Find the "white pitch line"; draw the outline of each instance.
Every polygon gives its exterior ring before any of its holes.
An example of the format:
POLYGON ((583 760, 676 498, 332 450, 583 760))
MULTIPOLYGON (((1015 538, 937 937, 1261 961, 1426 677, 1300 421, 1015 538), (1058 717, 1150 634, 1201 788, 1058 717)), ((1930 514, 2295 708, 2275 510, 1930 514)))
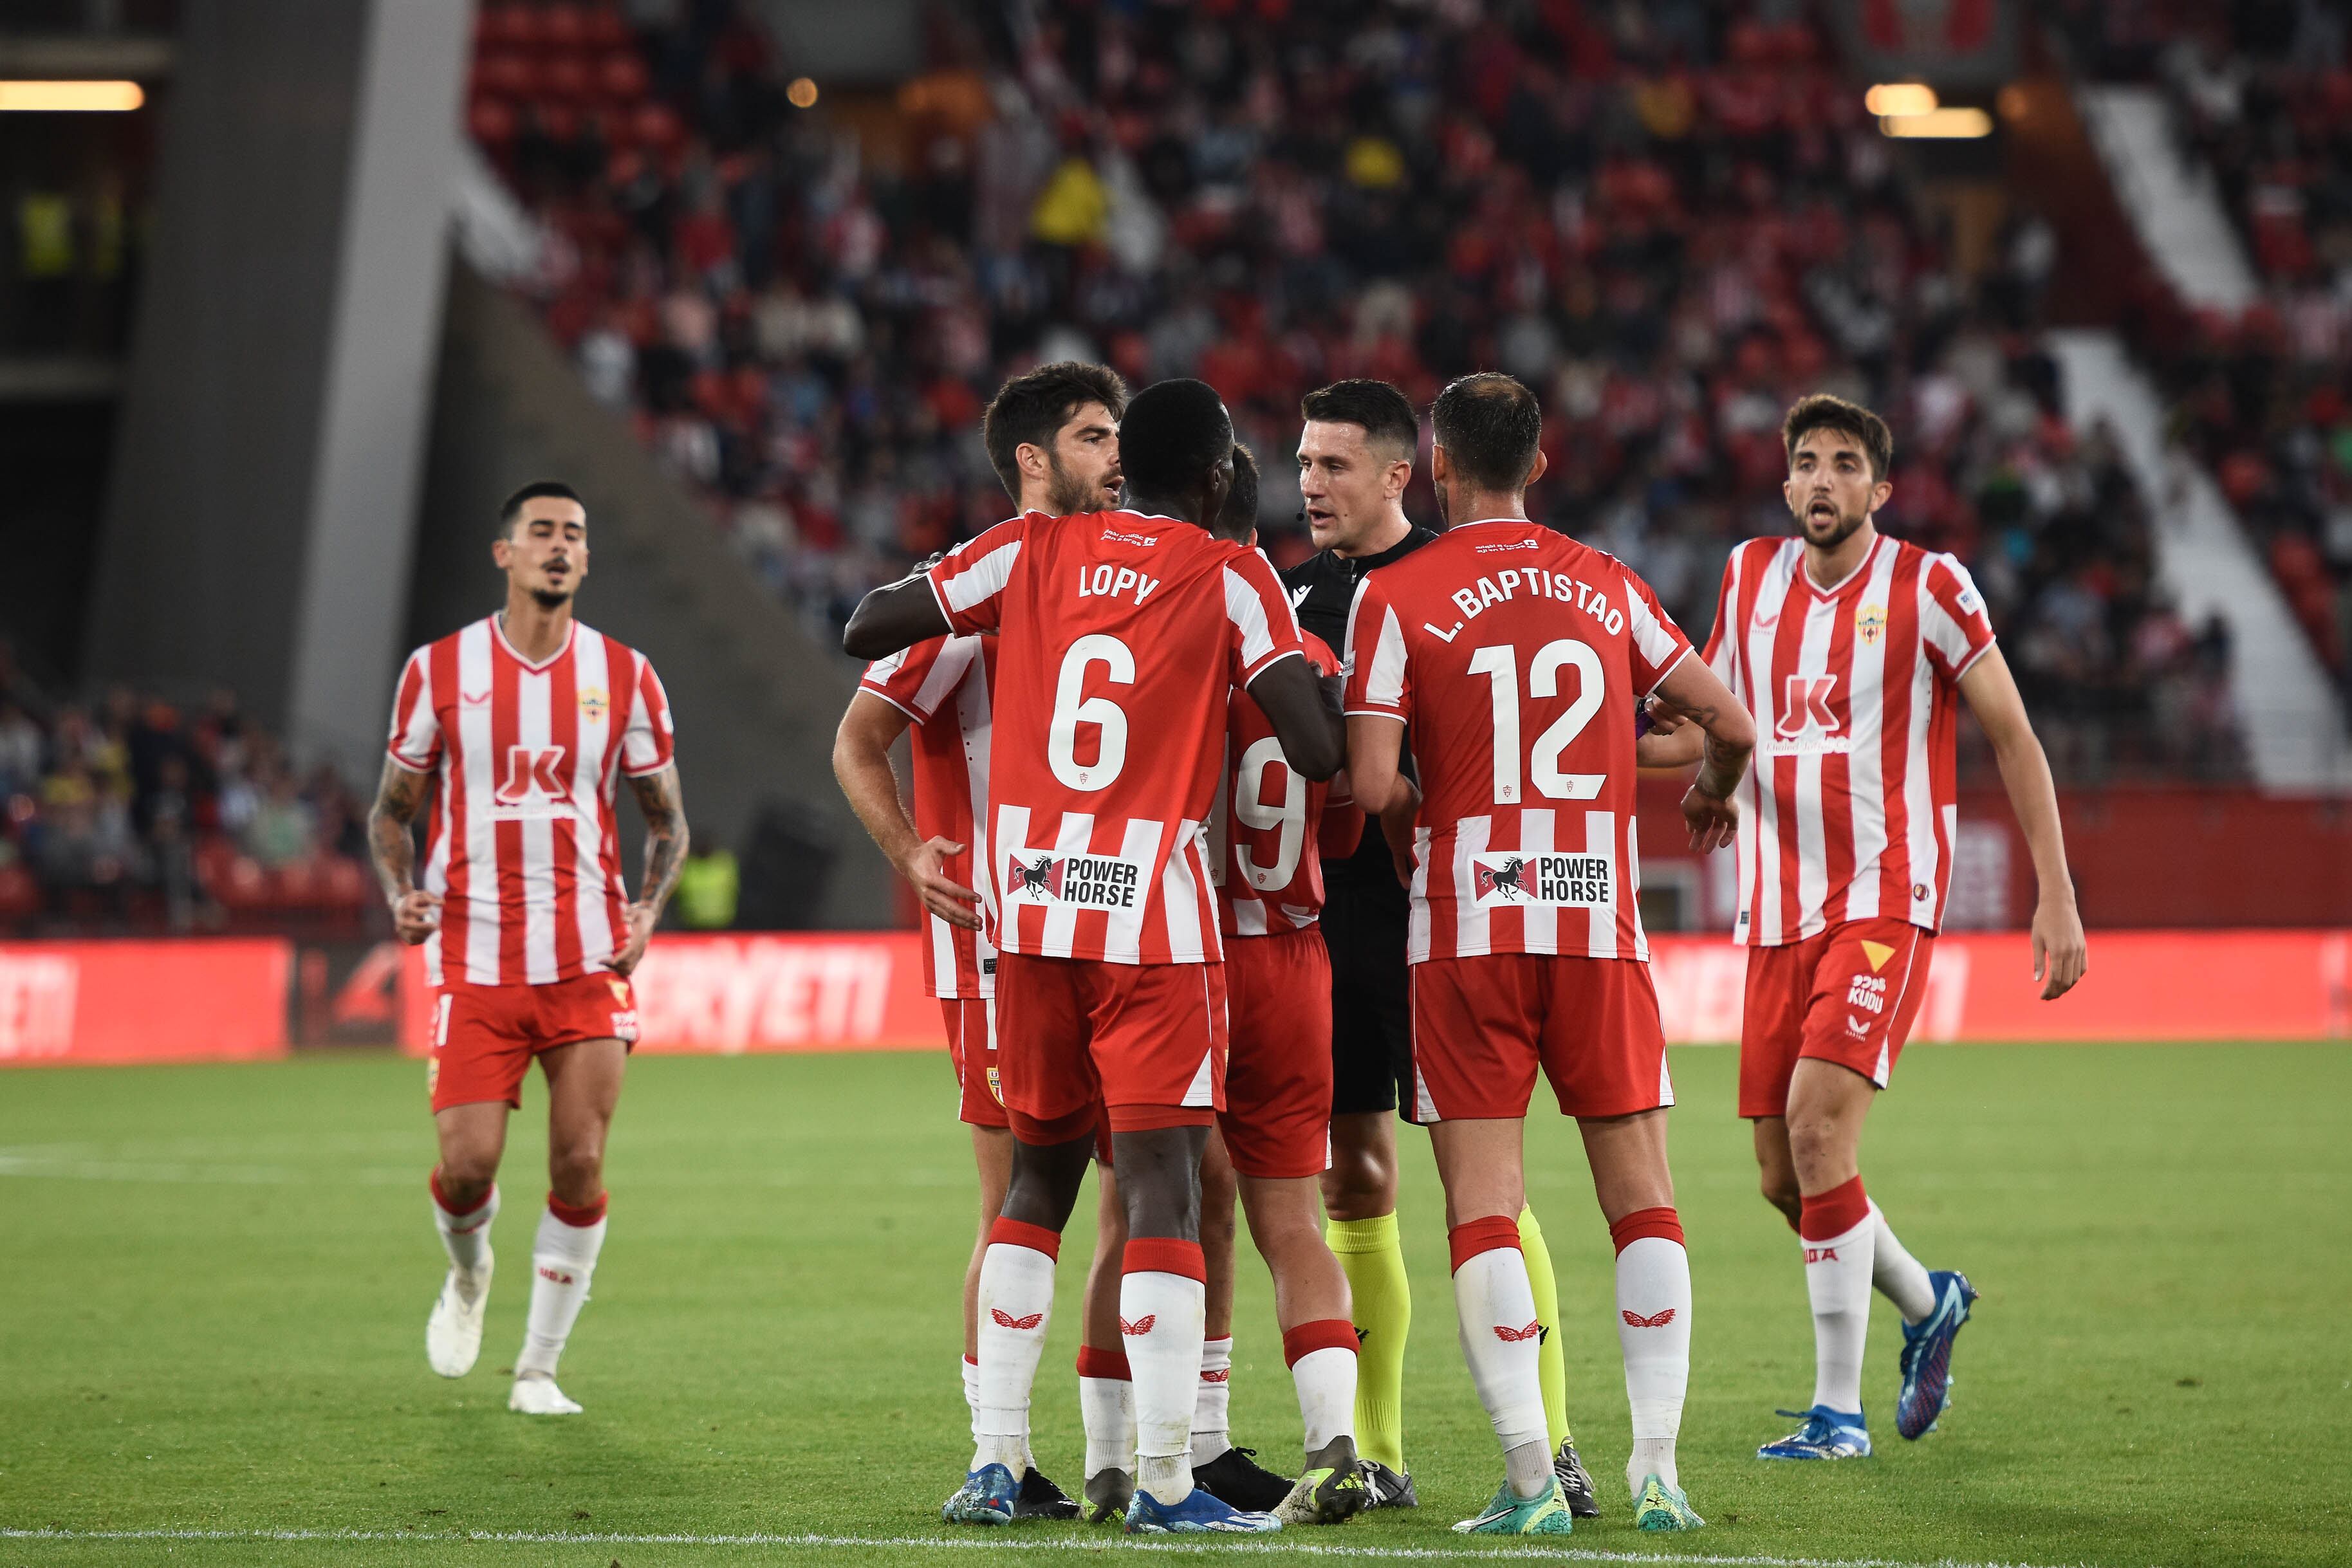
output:
POLYGON ((1542 1547, 1515 1543, 1490 1548, 1318 1544, 1220 1540, 1199 1542, 1009 1538, 991 1532, 969 1537, 867 1537, 815 1533, 642 1533, 507 1531, 427 1531, 306 1529, 277 1530, 81 1530, 0 1528, 0 1541, 113 1541, 577 1544, 588 1545, 801 1546, 881 1550, 1101 1551, 1190 1552, 1314 1555, 1412 1561, 1492 1560, 1497 1557, 1604 1563, 1667 1563, 1706 1568, 2040 1568, 2031 1563, 1990 1561, 1861 1559, 1658 1552, 1542 1547))

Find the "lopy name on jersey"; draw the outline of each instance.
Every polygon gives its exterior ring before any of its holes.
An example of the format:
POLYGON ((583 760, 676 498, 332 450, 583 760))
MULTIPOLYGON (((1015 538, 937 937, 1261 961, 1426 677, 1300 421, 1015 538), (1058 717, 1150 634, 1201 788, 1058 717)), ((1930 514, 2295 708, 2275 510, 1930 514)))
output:
POLYGON ((1131 568, 1113 566, 1106 563, 1088 569, 1082 566, 1078 573, 1078 597, 1118 596, 1132 591, 1139 607, 1160 583, 1160 580, 1148 577, 1131 568))
POLYGON ((1424 622, 1424 629, 1448 643, 1465 625, 1492 605, 1508 602, 1520 594, 1570 603, 1589 615, 1612 637, 1623 633, 1625 619, 1622 608, 1610 601, 1605 591, 1562 572, 1533 568, 1506 569, 1477 577, 1472 584, 1457 589, 1449 595, 1465 618, 1445 631, 1424 622))

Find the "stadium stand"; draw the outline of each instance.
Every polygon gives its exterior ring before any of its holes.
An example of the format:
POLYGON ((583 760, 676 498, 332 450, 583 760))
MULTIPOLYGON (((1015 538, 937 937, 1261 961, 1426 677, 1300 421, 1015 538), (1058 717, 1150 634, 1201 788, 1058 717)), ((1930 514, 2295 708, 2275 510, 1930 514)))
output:
POLYGON ((112 687, 94 708, 50 701, 0 655, 0 932, 22 936, 94 931, 158 933, 289 930, 330 936, 356 934, 375 903, 363 838, 365 805, 331 768, 298 775, 277 740, 241 712, 234 694, 221 690, 192 712, 124 686, 112 687))
POLYGON ((2186 310, 2168 301, 2142 312, 2133 346, 2157 369, 2173 400, 2175 433, 2212 472, 2260 549, 2310 642, 2352 706, 2352 392, 2345 351, 2352 337, 2352 68, 2347 68, 2347 23, 2339 6, 2294 4, 2261 5, 2183 5, 2126 18, 2081 6, 2070 9, 2066 37, 2077 70, 2095 79, 2152 82, 2163 88, 2182 144, 2210 173, 2258 277, 2260 298, 2240 314, 2186 310))
MULTIPOLYGON (((613 10, 509 3, 482 12, 469 104, 475 135, 542 225, 542 261, 527 287, 591 386, 726 521, 745 560, 816 630, 837 623, 865 589, 1001 517, 1006 504, 976 440, 981 403, 999 377, 1046 357, 1097 357, 1139 381, 1198 373, 1224 391, 1245 440, 1286 450, 1300 392, 1342 374, 1381 375, 1424 401, 1452 374, 1499 363, 1545 392, 1552 474, 1537 491, 1551 519, 1631 559, 1696 635, 1708 625, 1719 562, 1738 537, 1780 530, 1778 414, 1799 391, 1841 389, 1894 414, 1902 479, 1887 519, 1904 536, 1957 551, 1977 570, 2065 779, 2240 775, 2223 631, 2185 626, 2149 584, 2147 508, 2103 444, 2068 432, 2034 329, 2050 248, 2022 225, 1981 277, 1964 279, 1815 28, 1675 8, 1530 7, 1522 32, 1468 10, 1257 4, 1137 10, 1044 5, 996 35, 933 26, 930 69, 901 87, 887 118, 907 132, 898 160, 799 109, 762 34, 726 4, 629 28, 613 10)), ((1280 563, 1307 549, 1282 484, 1268 485, 1263 540, 1280 563)))

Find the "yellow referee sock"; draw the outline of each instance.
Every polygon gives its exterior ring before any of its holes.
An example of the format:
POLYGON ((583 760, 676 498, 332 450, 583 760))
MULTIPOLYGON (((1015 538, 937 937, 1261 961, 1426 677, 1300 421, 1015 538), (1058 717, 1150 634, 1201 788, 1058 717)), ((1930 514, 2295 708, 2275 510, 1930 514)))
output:
POLYGON ((1402 1444, 1402 1389, 1404 1352, 1412 1318, 1410 1286, 1402 1258, 1397 1218, 1391 1214, 1369 1219, 1328 1221, 1326 1240, 1346 1273, 1352 1297, 1352 1319, 1360 1339, 1355 1410, 1355 1439, 1359 1453, 1402 1475, 1407 1474, 1402 1444))
POLYGON ((1545 1332, 1539 1345, 1539 1381, 1552 1451, 1556 1452, 1570 1433, 1566 1411, 1564 1345, 1559 1330, 1559 1299, 1556 1277, 1539 1224, 1530 1207, 1523 1207, 1517 1218, 1521 1248, 1532 1290, 1537 1318, 1545 1332))

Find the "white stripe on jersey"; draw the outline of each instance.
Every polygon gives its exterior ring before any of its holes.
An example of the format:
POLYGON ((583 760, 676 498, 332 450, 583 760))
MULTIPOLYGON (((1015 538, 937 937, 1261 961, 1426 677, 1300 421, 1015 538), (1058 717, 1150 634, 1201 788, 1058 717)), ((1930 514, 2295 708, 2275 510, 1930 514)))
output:
MULTIPOLYGON (((991 833, 987 792, 992 712, 983 645, 974 637, 970 642, 964 675, 956 690, 956 710, 964 757, 971 835, 971 864, 978 868, 975 888, 993 918, 995 911, 994 881, 989 873, 991 833)), ((984 921, 982 931, 965 934, 973 947, 979 993, 984 998, 993 997, 995 948, 984 921)), ((935 984, 955 987, 957 930, 934 916, 929 917, 935 935, 948 945, 945 961, 934 967, 935 984)))
MULTIPOLYGON (((1617 905, 1613 903, 1587 910, 1589 942, 1585 954, 1595 958, 1618 956, 1617 905)), ((1589 810, 1584 813, 1586 829, 1585 853, 1603 857, 1613 869, 1621 863, 1615 831, 1616 813, 1607 810, 1589 810)))
MULTIPOLYGON (((1134 963, 1139 960, 1143 930, 1149 909, 1150 894, 1140 888, 1128 907, 1108 911, 1103 953, 1108 961, 1134 963)), ((1149 866, 1157 856, 1162 834, 1161 825, 1154 821, 1129 818, 1118 852, 1121 858, 1149 866)), ((1185 847, 1181 841, 1171 847, 1160 894, 1166 900, 1168 878, 1181 863, 1185 847)), ((1171 956, 1177 952, 1182 935, 1171 923, 1171 956)), ((1194 915, 1192 940, 1198 946, 1197 918, 1194 915)), ((1082 840, 1077 852, 1091 852, 1082 840)), ((1076 911, 1070 915, 1075 926, 1076 911)), ((1091 828, 1093 817, 1086 818, 1091 828)))
MULTIPOLYGON (((1675 639, 1654 614, 1629 580, 1623 584, 1629 637, 1643 659, 1652 666, 1661 666, 1658 680, 1649 690, 1654 692, 1672 672, 1679 658, 1666 664, 1668 655, 1675 652, 1675 639)), ((1646 691, 1637 695, 1644 698, 1651 693, 1646 691)))
POLYGON ((1454 956, 1467 956, 1487 954, 1491 947, 1490 915, 1472 898, 1462 897, 1462 891, 1475 888, 1475 870, 1472 857, 1486 850, 1492 825, 1491 815, 1480 814, 1462 818, 1456 825, 1451 885, 1455 894, 1451 904, 1455 920, 1454 956))
POLYGON ((1005 589, 1022 545, 1017 538, 979 558, 942 584, 932 579, 944 612, 951 618, 954 612, 969 610, 1005 589))
POLYGON ((1227 618, 1241 633, 1240 653, 1244 670, 1251 669, 1273 651, 1275 645, 1265 606, 1253 586, 1229 565, 1222 570, 1222 577, 1227 618))
MULTIPOLYGON (((1781 852, 1774 761, 1769 757, 1759 758, 1748 774, 1755 788, 1753 820, 1756 825, 1757 852, 1751 863, 1743 863, 1742 907, 1755 912, 1752 925, 1759 929, 1780 931, 1782 922, 1780 871, 1781 852)), ((1770 619, 1751 618, 1747 629, 1748 662, 1757 693, 1769 693, 1780 677, 1772 661, 1779 620, 1801 557, 1801 541, 1791 539, 1776 551, 1759 583, 1756 605, 1759 612, 1771 606, 1770 619)))
MULTIPOLYGON (((1818 915, 1827 893, 1826 833, 1822 792, 1826 752, 1817 748, 1801 750, 1794 759, 1794 798, 1798 850, 1798 910, 1817 912, 1812 919, 1801 918, 1800 936, 1811 936, 1825 927, 1818 915)), ((1846 608, 1842 601, 1815 597, 1804 609, 1803 632, 1799 655, 1801 672, 1825 669, 1838 617, 1846 608)))
MULTIPOLYGON (((1876 746, 1856 746, 1848 755, 1849 798, 1853 867, 1873 867, 1887 841, 1885 803, 1883 747, 1876 746)), ((1851 654, 1850 713, 1884 712, 1886 637, 1854 640, 1851 654)), ((1850 920, 1870 919, 1880 915, 1880 879, 1874 873, 1849 877, 1844 917, 1850 920)), ((1899 550, 1877 550, 1863 598, 1864 602, 1886 603, 1899 550)))
MULTIPOLYGON (((1559 910, 1554 906, 1531 903, 1520 912, 1525 952, 1556 954, 1558 952, 1559 910)), ((1516 852, 1529 858, 1553 852, 1556 848, 1554 810, 1543 808, 1527 808, 1520 812, 1520 837, 1516 852)), ((1457 890, 1475 885, 1467 881, 1457 883, 1457 890)))
POLYGON ((494 666, 490 621, 472 624, 461 633, 458 648, 459 725, 468 765, 464 770, 468 898, 465 979, 471 983, 498 984, 499 979, 499 873, 493 811, 496 779, 492 722, 494 666), (467 700, 477 694, 482 701, 467 700))
MULTIPOLYGON (((1202 824, 1190 820, 1180 820, 1160 881, 1160 891, 1171 962, 1198 962, 1222 956, 1204 947, 1202 927, 1202 890, 1208 878, 1202 824)), ((1156 851, 1158 835, 1155 830, 1148 842, 1156 851)), ((1149 851, 1135 858, 1149 860, 1149 851)), ((1130 829, 1130 842, 1139 836, 1130 829)), ((1140 907, 1139 904, 1138 924, 1139 938, 1140 907)))
MULTIPOLYGON (((1402 702, 1407 655, 1402 630, 1392 607, 1384 607, 1370 653, 1371 663, 1364 693, 1366 702, 1393 706, 1402 702)), ((1360 583, 1356 602, 1351 604, 1348 644, 1350 651, 1360 646, 1354 630, 1356 609, 1361 603, 1363 590, 1360 583)), ((1381 716, 1396 717, 1392 712, 1381 716)))
MULTIPOLYGON (((554 819, 551 810, 532 810, 520 823, 522 850, 520 871, 524 890, 524 978, 530 984, 548 984, 557 974, 555 922, 554 819)), ((551 682, 545 674, 527 671, 519 673, 516 739, 532 757, 542 756, 552 744, 551 682)))
MULTIPOLYGON (((1045 956, 1070 957, 1075 949, 1079 912, 1076 905, 1056 900, 1045 913, 1043 938, 1036 952, 1045 956)), ((1096 818, 1090 813, 1065 813, 1062 817, 1055 841, 1055 852, 1064 856, 1089 854, 1096 818)), ((1017 910, 1013 915, 1017 926, 1020 915, 1017 910)), ((1025 839, 1013 841, 1026 843, 1025 839)))
POLYGON ((1625 838, 1623 865, 1627 868, 1624 904, 1633 927, 1634 938, 1634 956, 1645 962, 1650 958, 1645 928, 1642 919, 1638 896, 1642 883, 1638 848, 1638 814, 1628 813, 1625 821, 1625 838))
MULTIPOLYGON (((1428 960, 1432 950, 1432 920, 1428 900, 1429 863, 1433 831, 1428 826, 1414 827, 1412 879, 1409 890, 1408 961, 1414 964, 1428 960)), ((1381 831, 1376 822, 1368 822, 1365 831, 1381 831)))

